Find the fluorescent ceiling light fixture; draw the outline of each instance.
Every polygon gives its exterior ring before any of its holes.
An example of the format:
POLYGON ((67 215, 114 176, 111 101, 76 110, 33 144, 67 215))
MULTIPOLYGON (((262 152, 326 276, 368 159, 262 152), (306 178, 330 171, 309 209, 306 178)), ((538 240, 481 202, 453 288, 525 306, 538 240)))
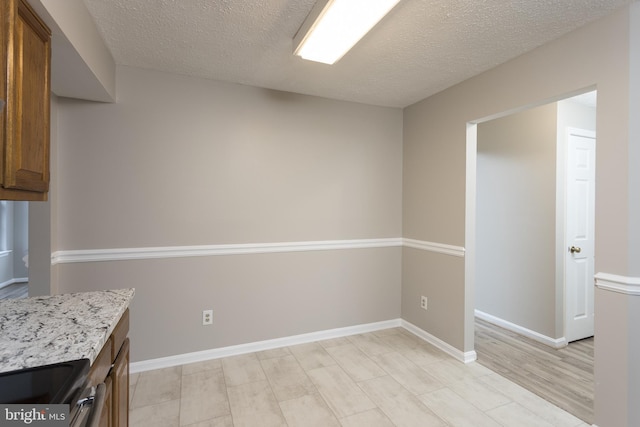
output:
POLYGON ((294 54, 308 60, 329 64, 333 64, 341 58, 395 6, 401 0, 318 0, 303 24, 294 38, 294 54))

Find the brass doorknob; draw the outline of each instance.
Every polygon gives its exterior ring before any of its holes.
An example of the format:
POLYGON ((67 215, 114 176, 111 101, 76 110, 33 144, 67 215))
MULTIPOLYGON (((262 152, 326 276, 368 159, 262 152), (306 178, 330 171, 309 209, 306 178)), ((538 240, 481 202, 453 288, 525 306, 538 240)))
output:
POLYGON ((579 253, 581 252, 581 248, 579 247, 571 246, 569 249, 571 253, 579 253))

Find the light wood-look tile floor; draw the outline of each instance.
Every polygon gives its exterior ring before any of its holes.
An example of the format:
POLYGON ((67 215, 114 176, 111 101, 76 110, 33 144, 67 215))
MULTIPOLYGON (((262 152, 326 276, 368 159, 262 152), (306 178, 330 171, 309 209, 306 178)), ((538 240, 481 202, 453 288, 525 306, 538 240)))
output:
POLYGON ((475 327, 475 346, 478 356, 478 363, 498 373, 578 417, 588 423, 592 423, 594 418, 593 406, 594 400, 594 337, 570 343, 567 347, 556 349, 476 318, 475 327))
POLYGON ((10 285, 0 288, 0 299, 13 299, 28 298, 28 283, 21 282, 19 283, 14 283, 10 285))
POLYGON ((135 427, 191 426, 196 427, 263 427, 278 426, 301 427, 452 426, 493 427, 581 427, 588 426, 579 419, 477 363, 463 364, 401 328, 395 328, 364 334, 231 357, 135 374, 131 375, 131 395, 130 426, 135 427))

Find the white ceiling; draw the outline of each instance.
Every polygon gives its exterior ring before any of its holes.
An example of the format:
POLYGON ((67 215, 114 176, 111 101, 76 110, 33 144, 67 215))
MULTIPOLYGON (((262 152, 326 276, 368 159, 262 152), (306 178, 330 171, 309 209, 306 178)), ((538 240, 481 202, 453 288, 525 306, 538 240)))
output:
POLYGON ((404 107, 515 57, 609 13, 632 0, 402 0, 396 8, 335 65, 327 65, 305 61, 292 55, 292 39, 316 0, 84 0, 117 64, 158 70, 273 89, 377 105, 404 107))

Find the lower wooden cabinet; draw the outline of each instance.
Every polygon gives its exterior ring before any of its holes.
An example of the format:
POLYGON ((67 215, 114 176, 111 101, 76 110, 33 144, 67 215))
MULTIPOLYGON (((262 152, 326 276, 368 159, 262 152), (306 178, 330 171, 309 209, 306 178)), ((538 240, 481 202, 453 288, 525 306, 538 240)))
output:
POLYGON ((109 427, 113 426, 113 403, 112 405, 113 397, 113 393, 112 380, 109 376, 105 380, 105 401, 103 409, 100 418, 99 427, 109 427))
POLYGON ((106 389, 104 406, 100 420, 100 427, 127 427, 129 416, 129 378, 130 342, 127 336, 129 328, 129 311, 127 310, 123 315, 121 319, 94 362, 89 373, 89 383, 94 386, 104 382, 106 389))
POLYGON ((110 378, 112 379, 113 395, 112 401, 113 405, 112 413, 113 415, 113 426, 120 426, 118 427, 128 426, 128 417, 129 413, 128 409, 129 397, 129 362, 130 358, 129 343, 129 338, 126 338, 115 361, 110 374, 110 378))

